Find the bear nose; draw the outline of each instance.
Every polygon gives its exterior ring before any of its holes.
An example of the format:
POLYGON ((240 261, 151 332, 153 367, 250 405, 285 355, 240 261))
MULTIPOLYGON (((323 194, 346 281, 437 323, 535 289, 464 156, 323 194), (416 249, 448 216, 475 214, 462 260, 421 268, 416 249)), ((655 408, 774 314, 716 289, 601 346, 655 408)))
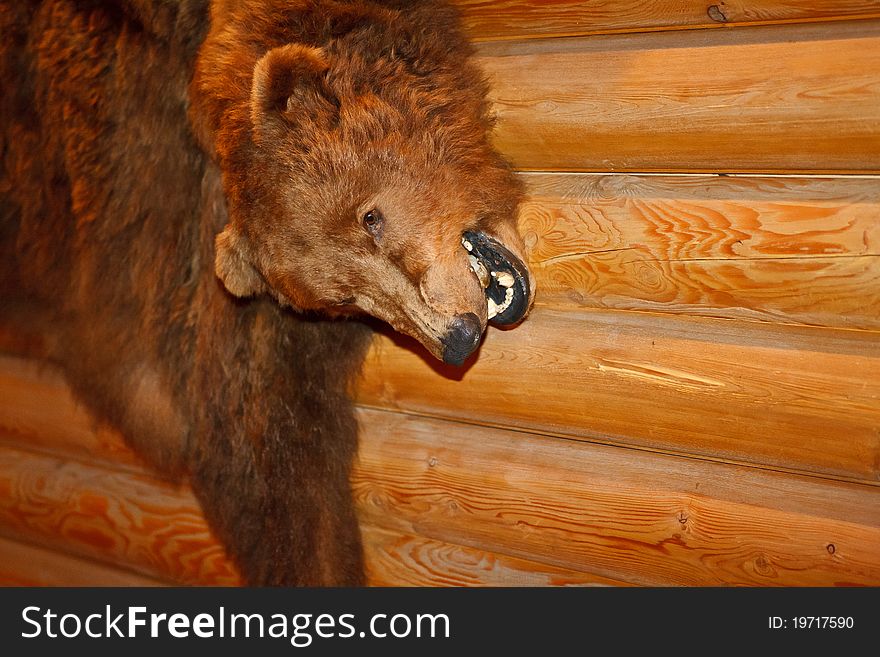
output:
POLYGON ((473 313, 466 313, 454 317, 447 333, 441 341, 444 346, 443 359, 445 363, 459 366, 471 355, 478 345, 482 331, 480 319, 473 313))

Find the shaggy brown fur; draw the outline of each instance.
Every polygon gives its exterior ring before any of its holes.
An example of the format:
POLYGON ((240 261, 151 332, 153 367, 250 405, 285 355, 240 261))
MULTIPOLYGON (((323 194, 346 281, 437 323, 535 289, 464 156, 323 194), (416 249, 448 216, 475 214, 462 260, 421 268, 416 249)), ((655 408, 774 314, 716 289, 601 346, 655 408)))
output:
POLYGON ((346 391, 367 347, 370 331, 357 321, 320 320, 302 312, 369 312, 417 338, 438 357, 452 318, 470 311, 486 324, 485 298, 459 244, 463 230, 484 230, 521 255, 513 222, 519 191, 508 169, 488 144, 486 89, 451 9, 441 2, 314 0, 149 1, 0 1, 0 274, 4 320, 45 333, 50 359, 62 366, 76 392, 98 416, 120 429, 137 451, 170 477, 189 476, 211 524, 250 584, 357 585, 363 577, 360 541, 351 501, 349 474, 356 447, 356 423, 346 391), (361 218, 380 208, 382 222, 364 224, 361 218))

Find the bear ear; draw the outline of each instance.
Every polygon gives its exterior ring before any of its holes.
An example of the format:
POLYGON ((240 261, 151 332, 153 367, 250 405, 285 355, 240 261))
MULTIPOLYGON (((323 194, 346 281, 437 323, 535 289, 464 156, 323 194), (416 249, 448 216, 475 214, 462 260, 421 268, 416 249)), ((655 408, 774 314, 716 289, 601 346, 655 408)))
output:
POLYGON ((258 61, 255 67, 251 95, 251 107, 254 124, 261 125, 260 119, 268 116, 279 115, 292 122, 310 120, 328 124, 334 123, 338 117, 339 107, 338 99, 329 87, 326 77, 330 64, 323 50, 298 44, 288 44, 271 50, 258 61))
POLYGON ((238 297, 254 296, 266 290, 266 286, 262 278, 245 252, 243 245, 244 240, 236 229, 229 223, 217 236, 215 242, 216 251, 215 260, 215 272, 229 292, 238 297))

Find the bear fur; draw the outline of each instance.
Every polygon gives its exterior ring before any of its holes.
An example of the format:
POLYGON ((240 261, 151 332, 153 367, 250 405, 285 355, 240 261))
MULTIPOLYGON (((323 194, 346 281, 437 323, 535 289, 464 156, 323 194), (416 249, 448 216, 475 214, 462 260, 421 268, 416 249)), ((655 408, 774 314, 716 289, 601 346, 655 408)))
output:
POLYGON ((368 313, 415 337, 439 359, 456 317, 469 315, 481 333, 488 320, 483 290, 460 243, 465 230, 482 230, 522 258, 514 221, 520 193, 515 177, 487 140, 492 126, 484 82, 453 10, 442 1, 256 0, 133 0, 127 1, 1 0, 0 10, 0 287, 3 323, 43 336, 41 355, 61 367, 75 393, 100 418, 120 430, 134 449, 168 479, 188 478, 211 526, 248 583, 256 585, 355 585, 363 583, 362 550, 348 482, 358 438, 349 390, 370 342, 371 328, 347 316, 368 313))

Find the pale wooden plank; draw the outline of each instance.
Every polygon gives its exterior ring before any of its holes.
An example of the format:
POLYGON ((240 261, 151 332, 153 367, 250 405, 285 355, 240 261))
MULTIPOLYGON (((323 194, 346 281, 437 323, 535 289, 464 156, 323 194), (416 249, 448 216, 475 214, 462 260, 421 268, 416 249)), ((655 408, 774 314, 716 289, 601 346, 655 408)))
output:
POLYGON ((759 23, 773 23, 879 17, 880 13, 876 0, 830 0, 819 2, 812 0, 730 0, 713 4, 698 0, 567 0, 453 0, 461 11, 465 27, 472 39, 481 40, 571 36, 619 32, 726 27, 759 23))
POLYGON ((826 24, 657 33, 506 43, 482 43, 480 62, 493 84, 492 98, 499 121, 495 143, 518 168, 526 170, 613 171, 807 172, 880 172, 880 20, 826 24))
POLYGON ((374 411, 362 411, 363 441, 354 486, 363 521, 405 532, 530 559, 537 558, 567 568, 586 568, 601 575, 647 585, 877 585, 880 581, 880 488, 580 443, 374 411))
POLYGON ((125 570, 112 567, 68 554, 0 537, 0 586, 46 586, 81 587, 92 586, 115 587, 127 587, 131 586, 144 587, 167 586, 168 583, 125 570))
POLYGON ((701 176, 651 176, 575 174, 522 174, 530 193, 521 211, 519 226, 529 248, 530 264, 537 281, 537 302, 558 307, 594 307, 645 310, 880 330, 880 181, 873 179, 701 176))
POLYGON ((363 524, 362 529, 368 582, 373 586, 465 586, 470 587, 503 586, 568 586, 625 585, 624 582, 573 570, 488 552, 483 550, 447 543, 363 524))
POLYGON ((513 331, 490 330, 475 362, 462 369, 439 365, 409 340, 396 335, 376 339, 356 393, 360 404, 621 445, 626 445, 876 482, 880 468, 880 342, 879 334, 616 311, 562 312, 537 307, 529 318, 513 331))

